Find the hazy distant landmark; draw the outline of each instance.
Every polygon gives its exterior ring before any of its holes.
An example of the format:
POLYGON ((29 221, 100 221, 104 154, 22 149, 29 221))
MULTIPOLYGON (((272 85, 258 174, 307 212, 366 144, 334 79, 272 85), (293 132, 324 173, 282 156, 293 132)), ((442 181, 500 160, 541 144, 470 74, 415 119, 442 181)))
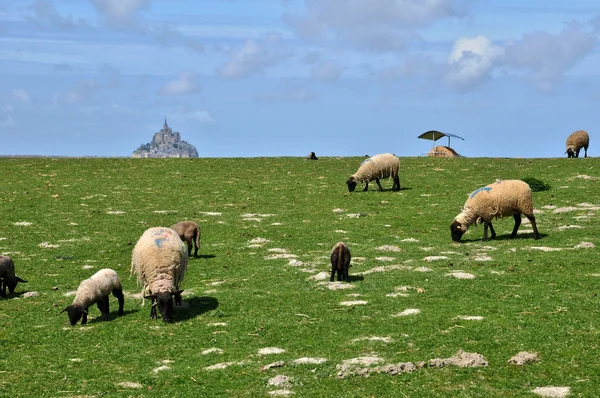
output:
POLYGON ((133 152, 132 157, 137 158, 198 158, 198 153, 195 147, 187 142, 182 140, 179 132, 173 132, 171 128, 168 126, 166 118, 162 128, 159 132, 155 133, 151 143, 143 144, 133 152))

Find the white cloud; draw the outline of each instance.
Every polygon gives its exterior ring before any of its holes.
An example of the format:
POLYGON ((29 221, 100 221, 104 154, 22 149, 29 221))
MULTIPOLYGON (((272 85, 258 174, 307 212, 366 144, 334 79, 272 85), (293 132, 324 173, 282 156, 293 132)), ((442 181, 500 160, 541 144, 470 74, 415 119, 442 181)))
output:
POLYGON ((339 79, 345 69, 336 62, 334 61, 325 61, 320 63, 313 68, 311 72, 311 78, 319 80, 334 80, 339 79))
POLYGON ((131 23, 131 22, 139 11, 145 9, 149 6, 149 0, 91 0, 97 11, 106 19, 109 24, 124 25, 131 23))
POLYGON ((278 64, 290 55, 289 51, 281 48, 280 44, 281 40, 281 35, 277 33, 269 33, 261 41, 251 40, 247 40, 243 46, 232 53, 231 59, 217 69, 218 76, 228 78, 236 78, 260 74, 264 74, 267 68, 274 66, 278 64))
POLYGON ((199 91, 199 87, 196 81, 196 76, 194 72, 188 71, 181 71, 178 76, 177 79, 170 81, 165 84, 161 90, 162 94, 173 95, 191 94, 199 91))
POLYGON ((202 123, 212 123, 215 121, 214 120, 208 111, 202 110, 200 111, 196 111, 185 115, 186 118, 198 121, 202 123))
POLYGON ((502 58, 505 50, 501 47, 493 44, 489 39, 481 35, 473 38, 461 38, 455 41, 454 45, 448 57, 449 70, 446 76, 446 81, 453 86, 461 90, 468 90, 483 82, 491 77, 491 73, 494 68, 502 58))
POLYGON ((408 42, 419 38, 414 29, 429 26, 438 19, 459 16, 463 15, 462 0, 355 0, 342 3, 338 0, 305 0, 305 12, 300 14, 288 12, 283 17, 284 22, 302 38, 317 39, 335 38, 341 42, 363 50, 378 52, 385 51, 396 51, 404 49, 408 42))
POLYGON ((23 102, 27 102, 29 100, 29 96, 28 92, 22 89, 14 89, 13 91, 12 89, 12 94, 15 99, 23 102))
POLYGON ((573 22, 567 25, 563 31, 556 35, 541 31, 526 34, 519 40, 506 45, 506 65, 517 73, 532 79, 538 88, 543 91, 549 91, 560 81, 565 73, 588 55, 598 44, 598 37, 595 31, 586 31, 581 24, 573 22))

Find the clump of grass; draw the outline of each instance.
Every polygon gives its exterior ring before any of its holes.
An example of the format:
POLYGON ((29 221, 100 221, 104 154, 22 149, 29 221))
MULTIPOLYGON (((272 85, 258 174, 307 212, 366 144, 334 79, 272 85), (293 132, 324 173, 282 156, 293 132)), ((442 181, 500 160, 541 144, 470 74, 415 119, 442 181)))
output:
POLYGON ((533 192, 536 192, 550 190, 550 185, 536 178, 532 177, 527 177, 522 179, 522 181, 526 182, 530 187, 533 192))

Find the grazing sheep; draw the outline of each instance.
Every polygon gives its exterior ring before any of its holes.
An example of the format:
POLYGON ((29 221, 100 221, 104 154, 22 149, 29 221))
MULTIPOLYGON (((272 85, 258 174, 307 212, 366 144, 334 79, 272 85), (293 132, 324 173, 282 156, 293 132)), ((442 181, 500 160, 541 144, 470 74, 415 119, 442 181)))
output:
POLYGON ((399 158, 392 154, 388 153, 386 154, 379 154, 364 160, 356 173, 351 176, 346 182, 348 186, 349 192, 353 192, 358 182, 365 182, 366 184, 363 191, 367 191, 369 182, 375 180, 381 192, 383 189, 379 180, 385 178, 392 177, 394 182, 392 189, 394 192, 400 190, 399 169, 399 158))
POLYGON ((331 261, 331 274, 330 281, 333 283, 336 270, 338 275, 338 281, 345 280, 343 281, 349 282, 350 280, 348 272, 349 266, 350 268, 351 255, 350 251, 347 246, 344 242, 339 242, 334 245, 332 250, 330 259, 331 261))
POLYGON ((587 150, 589 146, 589 136, 587 132, 583 130, 579 130, 569 135, 566 141, 566 152, 565 152, 568 156, 568 158, 578 158, 581 148, 584 148, 584 157, 587 157, 587 150))
POLYGON ((107 322, 109 314, 109 296, 111 293, 118 299, 119 305, 118 315, 123 315, 124 297, 122 290, 122 286, 115 270, 108 269, 102 269, 89 278, 82 281, 79 286, 72 304, 64 309, 61 313, 67 311, 71 325, 73 326, 81 319, 84 326, 87 322, 88 308, 96 302, 101 314, 101 319, 107 322))
POLYGON ((188 257, 191 256, 192 247, 195 243, 195 250, 194 257, 198 257, 198 252, 200 245, 199 241, 201 236, 201 232, 198 224, 193 221, 188 220, 179 222, 171 226, 170 228, 175 231, 179 234, 181 240, 187 243, 188 249, 188 257))
POLYGON ((520 180, 497 180, 496 182, 476 190, 470 194, 460 214, 456 216, 454 222, 450 225, 452 240, 458 242, 471 225, 483 222, 484 226, 483 242, 488 239, 487 230, 491 228, 491 238, 495 238, 496 235, 492 225, 492 219, 512 215, 516 221, 510 238, 516 237, 517 231, 521 223, 521 214, 525 215, 530 221, 533 228, 533 239, 540 239, 533 210, 532 197, 532 192, 528 184, 520 180))
POLYGON ((315 153, 316 152, 310 152, 310 153, 307 157, 308 160, 318 160, 318 158, 315 153))
POLYGON ((14 291, 18 282, 26 283, 26 281, 20 278, 15 275, 14 263, 12 259, 7 256, 0 255, 0 297, 7 297, 6 292, 7 286, 10 294, 14 293, 14 291))
POLYGON ((188 255, 185 245, 174 230, 163 227, 148 228, 139 239, 133 250, 131 272, 137 274, 138 283, 143 285, 142 294, 144 298, 152 300, 151 319, 156 319, 157 315, 156 310, 157 305, 164 322, 172 322, 173 296, 177 305, 181 305, 181 294, 184 290, 179 290, 179 285, 183 280, 188 264, 188 255))

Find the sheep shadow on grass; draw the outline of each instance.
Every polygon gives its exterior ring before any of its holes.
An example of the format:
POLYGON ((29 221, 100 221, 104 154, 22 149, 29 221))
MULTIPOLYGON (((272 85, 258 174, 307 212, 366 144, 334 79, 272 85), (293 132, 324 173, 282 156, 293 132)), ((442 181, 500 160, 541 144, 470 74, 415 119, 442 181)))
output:
POLYGON ((362 281, 364 280, 364 276, 362 275, 349 275, 349 281, 351 282, 358 281, 362 281))
POLYGON ((194 258, 205 259, 211 259, 216 257, 216 255, 210 254, 199 254, 198 256, 194 257, 195 256, 190 257, 190 259, 194 258))
MULTIPOLYGON (((487 242, 500 241, 514 240, 527 239, 533 242, 537 242, 533 238, 533 232, 528 233, 518 233, 515 238, 511 238, 511 233, 501 234, 497 234, 495 238, 488 238, 487 242)), ((460 243, 480 242, 484 242, 482 239, 482 235, 478 237, 474 237, 471 239, 462 239, 460 243)), ((547 235, 549 234, 539 233, 539 237, 537 241, 549 236, 547 235)))
POLYGON ((201 297, 192 297, 183 301, 185 303, 184 306, 178 307, 180 306, 174 307, 176 322, 179 322, 194 318, 203 314, 209 311, 216 310, 219 304, 218 300, 212 297, 206 296, 201 297))
MULTIPOLYGON (((131 309, 127 310, 124 310, 123 315, 118 315, 118 310, 111 310, 108 317, 108 322, 116 320, 120 318, 128 315, 133 314, 139 311, 139 309, 131 309)), ((101 319, 101 315, 99 311, 88 315, 88 320, 87 325, 91 325, 91 324, 107 322, 101 319)), ((92 308, 91 306, 88 310, 88 313, 92 308)))

